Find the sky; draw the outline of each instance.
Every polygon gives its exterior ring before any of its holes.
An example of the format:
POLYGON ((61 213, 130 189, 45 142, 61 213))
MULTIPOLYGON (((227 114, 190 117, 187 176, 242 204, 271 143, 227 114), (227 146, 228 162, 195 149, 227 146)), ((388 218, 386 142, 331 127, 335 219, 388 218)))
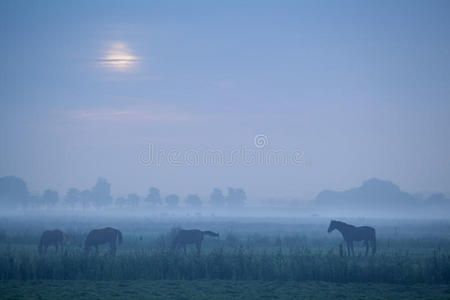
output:
POLYGON ((450 1, 261 1, 2 1, 0 8, 0 176, 15 175, 24 178, 33 194, 48 188, 64 193, 69 187, 90 188, 100 176, 111 182, 113 195, 119 196, 134 192, 144 195, 150 186, 159 187, 162 194, 176 193, 208 195, 213 188, 244 187, 250 200, 274 197, 288 197, 310 201, 323 189, 346 190, 374 177, 392 181, 408 192, 450 192, 450 1))

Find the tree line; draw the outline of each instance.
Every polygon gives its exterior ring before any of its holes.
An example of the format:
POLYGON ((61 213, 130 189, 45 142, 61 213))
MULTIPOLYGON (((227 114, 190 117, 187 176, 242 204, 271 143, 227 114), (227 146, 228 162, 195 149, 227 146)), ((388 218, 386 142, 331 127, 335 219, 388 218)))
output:
POLYGON ((29 209, 54 207, 58 205, 69 207, 72 209, 78 208, 87 209, 94 208, 98 209, 109 207, 129 208, 143 206, 176 208, 180 206, 184 200, 186 206, 197 209, 205 205, 207 205, 218 208, 233 207, 243 207, 247 198, 244 189, 228 187, 226 195, 220 188, 214 188, 208 199, 203 199, 197 194, 189 194, 183 200, 179 195, 172 193, 163 196, 159 189, 155 187, 150 187, 146 195, 142 197, 135 193, 131 193, 127 195, 114 198, 111 194, 111 184, 104 178, 99 178, 93 188, 81 190, 76 188, 69 188, 66 193, 60 196, 56 190, 48 189, 39 195, 31 195, 23 178, 12 176, 0 177, 0 208, 7 209, 25 208, 29 209))

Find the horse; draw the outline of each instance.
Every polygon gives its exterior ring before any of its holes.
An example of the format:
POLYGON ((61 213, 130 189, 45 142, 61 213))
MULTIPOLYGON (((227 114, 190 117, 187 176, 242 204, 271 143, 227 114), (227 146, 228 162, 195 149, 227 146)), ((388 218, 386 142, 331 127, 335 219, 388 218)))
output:
POLYGON ((369 249, 369 243, 371 244, 372 254, 375 255, 376 249, 376 232, 374 228, 369 226, 363 226, 357 227, 340 221, 332 220, 329 225, 328 229, 328 233, 329 233, 336 229, 341 233, 347 245, 347 251, 350 256, 350 249, 354 257, 353 241, 364 241, 366 248, 365 256, 367 256, 369 249))
POLYGON ((191 229, 193 230, 180 230, 177 234, 173 241, 172 245, 172 249, 176 249, 181 246, 183 246, 185 255, 186 253, 186 245, 189 244, 196 244, 196 247, 199 254, 200 254, 201 250, 202 243, 205 235, 206 236, 219 237, 219 234, 214 232, 208 231, 203 231, 195 229, 191 229))
POLYGON ((54 230, 47 230, 42 233, 40 241, 38 248, 39 253, 47 252, 48 247, 53 245, 55 248, 55 252, 58 252, 60 246, 62 251, 63 247, 64 241, 68 241, 68 240, 67 236, 60 230, 56 229, 54 230))
POLYGON ((85 251, 86 255, 88 255, 92 246, 96 247, 96 252, 98 255, 98 246, 104 244, 109 243, 112 255, 114 255, 116 251, 116 239, 119 245, 123 242, 122 234, 119 230, 109 227, 101 229, 95 229, 89 232, 88 236, 86 237, 85 244, 85 251))

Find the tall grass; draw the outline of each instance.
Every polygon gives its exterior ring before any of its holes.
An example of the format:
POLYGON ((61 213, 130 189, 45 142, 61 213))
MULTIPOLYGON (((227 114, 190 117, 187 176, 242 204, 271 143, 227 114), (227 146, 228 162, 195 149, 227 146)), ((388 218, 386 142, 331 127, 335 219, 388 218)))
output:
POLYGON ((133 280, 137 279, 160 280, 184 280, 205 279, 301 281, 357 282, 390 283, 412 284, 417 283, 446 284, 450 283, 450 255, 437 251, 431 255, 422 257, 403 255, 379 255, 372 257, 341 257, 332 253, 311 252, 307 249, 300 249, 284 251, 257 252, 250 249, 240 248, 229 250, 218 248, 201 255, 192 252, 185 255, 181 251, 159 250, 150 250, 128 251, 120 253, 116 256, 102 255, 85 256, 81 250, 73 249, 60 254, 38 255, 33 249, 4 247, 0 249, 0 280, 39 280, 43 279, 66 280, 133 280))

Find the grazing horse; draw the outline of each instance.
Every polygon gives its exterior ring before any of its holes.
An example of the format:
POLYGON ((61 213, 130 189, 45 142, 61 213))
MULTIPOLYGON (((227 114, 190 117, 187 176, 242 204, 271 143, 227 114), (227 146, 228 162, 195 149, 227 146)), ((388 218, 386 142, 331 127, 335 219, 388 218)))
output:
POLYGON ((85 254, 89 254, 91 248, 93 245, 96 249, 96 253, 98 254, 98 245, 109 243, 110 244, 111 254, 114 255, 116 251, 116 241, 118 238, 118 244, 122 244, 122 234, 119 230, 109 227, 101 229, 95 229, 90 232, 87 237, 85 243, 85 254))
POLYGON ((66 235, 61 231, 57 229, 53 230, 48 230, 44 231, 41 237, 38 249, 39 253, 46 252, 48 247, 53 245, 55 247, 55 251, 58 252, 59 247, 63 248, 63 244, 66 239, 66 241, 68 240, 66 235))
POLYGON ((369 241, 372 249, 372 254, 375 255, 376 249, 376 233, 374 227, 364 226, 358 227, 339 221, 332 220, 328 228, 328 233, 329 233, 336 229, 341 233, 347 245, 348 255, 350 255, 350 249, 354 257, 353 241, 364 241, 365 247, 366 245, 366 250, 365 255, 367 256, 369 248, 369 241))
POLYGON ((172 245, 172 249, 176 249, 181 246, 183 246, 185 255, 186 253, 186 245, 189 244, 196 244, 196 247, 199 254, 201 250, 201 246, 205 235, 207 236, 218 237, 219 235, 220 234, 209 231, 202 231, 195 229, 192 230, 180 230, 177 234, 173 241, 172 245))

